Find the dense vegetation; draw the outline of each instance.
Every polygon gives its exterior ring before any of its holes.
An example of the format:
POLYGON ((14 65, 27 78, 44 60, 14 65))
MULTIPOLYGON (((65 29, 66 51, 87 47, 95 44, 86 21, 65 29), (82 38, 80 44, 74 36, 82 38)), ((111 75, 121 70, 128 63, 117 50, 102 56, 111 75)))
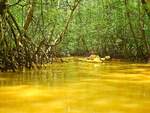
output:
POLYGON ((134 61, 147 61, 149 57, 150 33, 150 3, 146 0, 17 0, 19 1, 13 0, 9 1, 5 0, 0 0, 0 64, 0 68, 4 71, 11 69, 15 71, 16 68, 21 68, 25 67, 30 68, 35 64, 41 64, 49 62, 53 62, 53 58, 56 56, 67 56, 68 54, 75 55, 88 55, 92 53, 98 54, 102 57, 108 55, 112 56, 111 57, 128 59, 134 61))

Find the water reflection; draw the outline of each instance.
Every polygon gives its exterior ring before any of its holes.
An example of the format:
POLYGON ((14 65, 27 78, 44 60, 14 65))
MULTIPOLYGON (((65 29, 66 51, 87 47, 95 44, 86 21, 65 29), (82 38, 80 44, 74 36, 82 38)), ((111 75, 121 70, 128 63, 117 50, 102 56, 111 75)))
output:
POLYGON ((77 62, 70 62, 72 63, 57 64, 53 64, 42 70, 38 70, 14 73, 0 73, 0 113, 144 113, 148 113, 150 110, 149 106, 150 104, 150 79, 149 64, 130 64, 119 62, 115 62, 103 64, 97 64, 77 62))

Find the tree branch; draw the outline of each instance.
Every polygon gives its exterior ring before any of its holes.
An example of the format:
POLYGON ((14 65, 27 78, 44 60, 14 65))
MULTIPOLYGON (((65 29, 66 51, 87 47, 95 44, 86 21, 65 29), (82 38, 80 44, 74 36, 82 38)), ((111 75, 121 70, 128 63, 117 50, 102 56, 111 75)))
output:
POLYGON ((57 45, 61 42, 64 37, 64 36, 66 33, 68 29, 69 25, 71 21, 75 10, 79 4, 81 0, 75 0, 74 5, 71 12, 69 17, 64 28, 64 31, 61 32, 59 36, 55 41, 55 43, 54 41, 55 45, 57 45))
POLYGON ((17 2, 11 5, 8 6, 11 7, 19 4, 22 0, 18 0, 17 2))

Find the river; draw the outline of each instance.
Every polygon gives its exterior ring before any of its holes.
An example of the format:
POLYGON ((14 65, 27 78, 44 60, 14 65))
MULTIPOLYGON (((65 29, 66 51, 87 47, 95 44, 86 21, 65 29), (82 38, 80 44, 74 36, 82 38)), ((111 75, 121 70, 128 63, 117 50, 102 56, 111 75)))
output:
POLYGON ((76 62, 73 61, 68 63, 57 63, 51 64, 46 67, 42 69, 34 70, 28 70, 24 72, 18 72, 14 73, 10 72, 4 73, 0 73, 0 113, 149 113, 150 111, 150 64, 135 64, 122 62, 98 63, 76 62))

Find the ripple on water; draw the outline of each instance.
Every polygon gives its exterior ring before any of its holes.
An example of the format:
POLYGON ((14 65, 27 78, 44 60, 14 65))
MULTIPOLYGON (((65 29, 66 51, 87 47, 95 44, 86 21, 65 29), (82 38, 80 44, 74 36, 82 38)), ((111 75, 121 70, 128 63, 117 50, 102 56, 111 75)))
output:
POLYGON ((132 64, 116 62, 101 64, 97 64, 82 62, 69 62, 71 63, 54 64, 50 65, 43 70, 30 71, 19 73, 0 73, 0 113, 148 113, 150 110, 149 104, 150 106, 150 72, 147 64, 132 64))

